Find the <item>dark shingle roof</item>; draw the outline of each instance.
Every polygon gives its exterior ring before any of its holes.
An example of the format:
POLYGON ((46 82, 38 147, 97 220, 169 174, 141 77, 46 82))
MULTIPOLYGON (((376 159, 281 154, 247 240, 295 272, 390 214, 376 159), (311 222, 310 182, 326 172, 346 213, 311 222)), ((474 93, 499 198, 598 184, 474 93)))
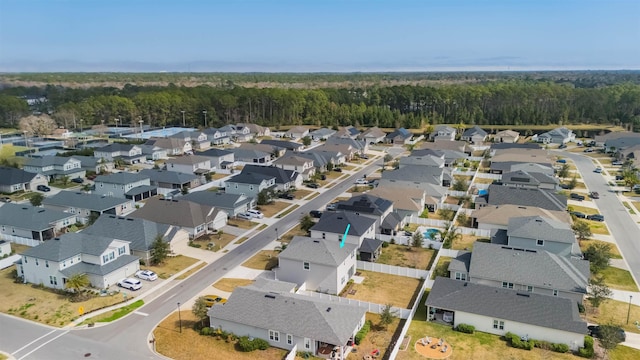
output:
POLYGON ((373 253, 379 249, 385 241, 369 238, 365 238, 360 246, 359 251, 360 252, 369 253, 373 253))
POLYGON ((84 209, 88 209, 94 211, 105 211, 120 205, 130 202, 130 200, 125 199, 94 194, 89 194, 81 192, 67 191, 60 191, 60 192, 50 197, 45 197, 42 203, 45 205, 51 205, 84 209))
POLYGON ((52 224, 61 220, 71 218, 75 218, 75 215, 60 211, 47 209, 39 207, 35 207, 25 204, 18 204, 8 203, 0 206, 0 224, 22 229, 37 230, 43 230, 51 228, 52 224))
MULTIPOLYGON (((469 272, 470 264, 472 253, 469 251, 459 251, 457 256, 451 259, 448 269, 449 272, 458 272, 467 273, 469 272)), ((474 243, 478 244, 479 242, 474 243)), ((474 247, 475 249, 475 244, 474 247)))
POLYGON ((0 185, 9 185, 22 184, 30 182, 38 174, 34 173, 30 173, 23 170, 11 167, 0 167, 0 185))
POLYGON ((241 173, 234 176, 230 179, 225 182, 230 183, 234 183, 249 184, 260 185, 263 181, 267 181, 276 177, 264 174, 252 173, 241 173))
POLYGON ((208 191, 200 191, 196 192, 193 192, 182 196, 181 199, 224 209, 233 209, 247 203, 251 202, 252 198, 247 197, 243 195, 208 191))
POLYGON ((149 198, 144 206, 130 214, 129 217, 141 218, 164 224, 172 225, 190 228, 194 228, 200 225, 209 223, 217 216, 218 210, 212 207, 185 200, 175 200, 169 199, 149 198))
POLYGON ((266 139, 259 142, 262 144, 272 145, 275 146, 290 150, 296 150, 304 146, 303 144, 289 141, 277 140, 270 140, 266 139))
POLYGON ((412 133, 408 130, 404 128, 400 128, 386 135, 387 140, 388 139, 393 139, 399 136, 405 139, 408 139, 412 137, 412 133))
POLYGON ((470 137, 476 135, 487 136, 487 132, 478 126, 476 125, 466 130, 465 130, 462 135, 464 137, 470 137))
POLYGON ((435 185, 441 185, 440 177, 445 170, 442 168, 431 166, 406 166, 395 170, 383 172, 381 176, 382 179, 426 182, 435 185))
POLYGON ((247 165, 242 169, 241 174, 256 174, 270 177, 274 177, 276 184, 286 184, 296 180, 298 175, 297 171, 287 170, 273 166, 247 165))
POLYGON ((538 207, 549 210, 558 210, 562 211, 566 209, 567 203, 567 198, 563 195, 554 193, 553 191, 535 188, 527 188, 504 186, 492 184, 488 189, 488 204, 493 205, 512 204, 517 205, 538 207))
POLYGON ((394 204, 390 201, 379 197, 366 194, 362 194, 343 201, 338 202, 336 205, 338 210, 346 211, 363 214, 370 214, 380 216, 384 214, 394 204))
POLYGON ((438 277, 435 281, 430 293, 426 301, 426 305, 452 311, 460 311, 495 318, 560 330, 583 334, 587 332, 587 324, 580 319, 576 303, 572 299, 529 293, 520 293, 514 290, 498 288, 455 280, 447 278, 438 277))
POLYGON ((139 257, 131 255, 122 255, 110 262, 103 265, 92 264, 92 263, 81 262, 60 271, 64 274, 69 277, 75 274, 81 273, 82 274, 91 274, 103 276, 108 274, 125 266, 135 262, 139 262, 139 257))
MULTIPOLYGON (((108 236, 118 239, 125 240, 130 242, 130 249, 138 251, 148 251, 156 237, 159 235, 165 235, 170 228, 170 225, 158 223, 149 220, 111 215, 102 214, 93 224, 82 231, 82 234, 101 236, 108 236)), ((170 238, 165 238, 165 242, 171 240, 170 238)))
POLYGON ((343 234, 349 224, 350 224, 348 235, 357 236, 361 236, 375 223, 374 219, 348 212, 340 211, 336 212, 324 212, 319 221, 309 230, 343 234))
POLYGON ((199 179, 196 175, 164 170, 154 169, 144 169, 139 172, 140 174, 150 178, 151 181, 155 182, 171 184, 184 184, 199 179))
POLYGON ((115 184, 120 184, 124 185, 144 180, 150 178, 147 176, 145 176, 138 173, 121 172, 105 175, 100 175, 96 177, 95 182, 101 182, 115 184))
POLYGON ((212 148, 202 152, 198 152, 198 155, 204 156, 215 157, 219 157, 235 153, 232 151, 225 150, 223 149, 212 148))

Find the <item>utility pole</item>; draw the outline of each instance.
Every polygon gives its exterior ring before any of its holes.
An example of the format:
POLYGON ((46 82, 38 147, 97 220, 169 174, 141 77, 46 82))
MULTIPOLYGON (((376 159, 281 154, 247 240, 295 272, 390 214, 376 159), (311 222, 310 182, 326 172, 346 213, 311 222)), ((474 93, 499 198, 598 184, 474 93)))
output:
POLYGON ((180 112, 182 113, 183 127, 186 127, 185 122, 185 111, 183 110, 180 112))
POLYGON ((206 130, 207 127, 207 110, 204 110, 202 111, 204 115, 204 124, 206 130))

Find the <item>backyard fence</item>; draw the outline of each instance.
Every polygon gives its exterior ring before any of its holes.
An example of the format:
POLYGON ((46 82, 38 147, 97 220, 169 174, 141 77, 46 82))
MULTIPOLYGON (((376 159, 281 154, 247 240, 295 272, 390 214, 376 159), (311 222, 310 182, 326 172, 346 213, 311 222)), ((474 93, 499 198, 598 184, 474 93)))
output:
POLYGON ((297 344, 295 344, 284 359, 285 360, 295 360, 297 355, 297 344))
MULTIPOLYGON (((312 297, 330 301, 339 303, 344 304, 353 305, 366 310, 368 312, 380 314, 384 311, 386 305, 372 303, 355 299, 346 298, 334 295, 327 294, 311 291, 305 291, 300 294, 312 297)), ((399 308, 397 307, 392 307, 391 310, 395 315, 397 317, 403 319, 408 319, 410 316, 410 309, 399 308)))
POLYGON ((459 227, 458 230, 461 234, 466 235, 472 235, 480 237, 490 237, 490 230, 484 229, 480 229, 464 227, 459 227))
POLYGON ((446 209, 451 210, 458 211, 459 208, 460 210, 460 205, 454 204, 443 203, 440 207, 442 209, 446 209))
POLYGON ((475 170, 471 170, 463 171, 455 169, 455 170, 452 171, 452 175, 467 176, 474 176, 476 172, 475 170))
POLYGON ((363 261, 357 261, 357 269, 361 270, 370 271, 394 275, 409 277, 418 279, 422 278, 427 279, 430 275, 429 271, 425 270, 403 267, 396 266, 363 261))
POLYGON ((477 177, 480 178, 490 179, 495 180, 499 180, 502 178, 502 174, 483 173, 479 172, 478 171, 477 177))
POLYGON ((448 221, 442 220, 433 219, 425 218, 421 218, 414 215, 412 215, 408 217, 408 223, 437 227, 445 227, 447 222, 448 221))
POLYGON ((467 195, 467 192, 465 191, 459 191, 451 190, 447 190, 447 194, 450 196, 455 197, 463 197, 467 195))
POLYGON ((23 237, 5 234, 0 234, 0 239, 8 241, 14 243, 27 246, 34 247, 40 244, 40 241, 23 237))

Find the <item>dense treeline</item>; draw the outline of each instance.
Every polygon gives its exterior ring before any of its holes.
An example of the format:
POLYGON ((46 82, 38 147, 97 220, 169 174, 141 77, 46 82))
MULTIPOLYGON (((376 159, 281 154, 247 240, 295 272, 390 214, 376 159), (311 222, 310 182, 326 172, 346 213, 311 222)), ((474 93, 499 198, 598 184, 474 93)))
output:
POLYGON ((247 88, 228 83, 219 87, 137 86, 128 84, 122 88, 94 87, 85 89, 50 86, 43 88, 12 87, 0 91, 0 126, 15 126, 18 119, 30 111, 23 96, 42 96, 48 101, 37 104, 39 111, 48 112, 62 125, 73 127, 81 118, 85 126, 104 124, 114 125, 117 117, 123 125, 137 123, 141 117, 145 123, 154 126, 181 124, 183 110, 186 126, 204 126, 205 109, 208 126, 215 126, 239 122, 251 122, 276 128, 281 125, 301 124, 331 126, 345 125, 420 128, 428 124, 455 123, 486 125, 538 125, 584 123, 617 124, 640 127, 640 84, 626 83, 607 86, 581 88, 569 83, 527 80, 512 80, 479 84, 442 85, 438 87, 418 86, 378 86, 355 88, 294 89, 272 88, 247 88))

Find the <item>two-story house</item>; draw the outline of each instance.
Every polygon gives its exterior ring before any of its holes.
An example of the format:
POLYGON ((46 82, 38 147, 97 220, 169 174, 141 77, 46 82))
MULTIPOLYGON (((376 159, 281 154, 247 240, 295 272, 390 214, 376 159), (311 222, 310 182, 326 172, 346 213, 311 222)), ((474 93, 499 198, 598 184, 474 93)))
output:
POLYGON ((487 139, 488 133, 477 125, 467 129, 463 132, 461 136, 461 140, 470 142, 474 144, 482 144, 487 139))
POLYGON ((286 192, 293 188, 300 187, 302 184, 302 176, 297 171, 289 170, 285 170, 281 168, 273 166, 250 165, 246 165, 242 170, 241 174, 255 174, 267 176, 271 176, 275 178, 275 190, 286 192))
POLYGON ((108 237, 89 235, 82 233, 69 233, 45 242, 22 253, 22 257, 16 265, 18 274, 23 277, 25 283, 40 285, 56 289, 65 289, 65 285, 68 279, 77 274, 86 274, 89 279, 91 286, 100 289, 108 288, 124 278, 134 275, 139 269, 139 257, 130 255, 129 242, 108 237))
POLYGON ((133 173, 122 172, 105 175, 101 175, 95 178, 95 194, 131 199, 135 201, 139 201, 157 195, 157 189, 155 186, 151 186, 149 177, 138 173, 133 173))
POLYGON ((156 187, 159 194, 165 195, 176 190, 191 189, 201 185, 201 177, 192 174, 188 174, 179 172, 156 169, 144 169, 138 172, 144 176, 148 176, 150 180, 150 184, 156 187))
POLYGON ((189 201, 209 206, 225 211, 229 217, 234 217, 241 213, 245 213, 255 207, 256 203, 256 199, 248 196, 223 192, 201 191, 197 192, 194 192, 181 196, 180 199, 189 201))
POLYGON ((280 140, 270 139, 265 139, 260 142, 260 144, 267 145, 275 146, 275 147, 284 149, 287 151, 294 151, 296 152, 301 151, 306 147, 302 144, 297 142, 291 141, 280 140))
POLYGON ((157 146, 153 145, 148 145, 142 144, 137 146, 141 148, 141 149, 147 160, 157 161, 159 160, 168 158, 168 154, 167 150, 157 146))
POLYGON ((88 194, 83 192, 67 191, 61 191, 54 195, 43 199, 42 204, 44 208, 75 214, 79 222, 86 223, 102 214, 122 215, 132 211, 135 209, 133 200, 94 194, 88 194))
POLYGON ((23 170, 30 173, 41 174, 47 177, 49 181, 51 181, 65 177, 72 178, 85 177, 86 171, 82 167, 80 161, 71 157, 51 156, 47 156, 39 158, 28 158, 27 162, 24 165, 23 170))
POLYGON ((471 213, 470 217, 472 221, 472 227, 485 230, 502 229, 507 230, 508 224, 510 218, 520 217, 539 216, 566 223, 571 224, 571 216, 567 211, 553 210, 549 210, 533 206, 525 206, 510 204, 504 204, 502 205, 488 206, 476 209, 471 213))
POLYGON ((300 173, 304 181, 305 180, 309 180, 315 175, 316 171, 313 160, 306 157, 302 157, 288 151, 284 156, 274 161, 273 165, 277 167, 285 170, 294 171, 300 173))
POLYGON ((456 129, 452 127, 444 125, 439 125, 435 127, 433 132, 429 135, 429 139, 433 141, 442 141, 440 140, 449 141, 454 141, 456 137, 457 133, 456 129))
POLYGON ((177 156, 191 153, 193 152, 193 148, 190 141, 188 142, 182 139, 172 138, 159 138, 153 137, 145 142, 145 145, 152 145, 161 148, 165 150, 168 156, 177 156))
POLYGON ((168 138, 172 138, 184 140, 186 142, 190 142, 192 146, 192 149, 204 150, 211 147, 211 142, 207 134, 203 132, 197 131, 183 131, 178 133, 168 136, 168 138))
POLYGON ((207 128, 203 130, 206 135, 207 135, 208 139, 212 145, 222 145, 229 144, 231 139, 230 138, 226 132, 219 129, 213 128, 207 128))
POLYGON ((270 136, 271 134, 270 128, 251 123, 238 123, 237 125, 236 123, 236 128, 247 128, 252 137, 255 137, 270 136))
POLYGON ((312 238, 338 243, 342 242, 346 230, 347 232, 343 242, 357 245, 358 255, 363 261, 375 261, 381 252, 383 242, 375 238, 376 231, 375 220, 371 218, 349 212, 339 211, 335 212, 325 212, 316 224, 310 230, 310 234, 312 238))
POLYGON ((347 200, 340 201, 335 204, 338 211, 342 211, 352 213, 370 218, 375 221, 375 225, 376 233, 381 233, 381 224, 386 217, 393 212, 393 203, 386 199, 371 195, 367 193, 353 196, 347 200))
POLYGON ((76 223, 78 217, 74 214, 32 206, 27 204, 18 204, 8 203, 0 206, 0 239, 30 246, 35 246, 41 242, 51 239, 61 233, 63 229, 76 223))
POLYGON ((167 159, 165 162, 166 169, 169 171, 173 171, 186 174, 193 174, 201 176, 211 171, 211 163, 209 158, 204 156, 196 155, 192 155, 188 156, 184 156, 175 158, 167 159))
MULTIPOLYGON (((488 188, 488 197, 487 201, 488 205, 500 205, 509 204, 523 206, 532 206, 550 210, 562 211, 566 210, 567 204, 567 197, 561 194, 558 194, 551 190, 536 188, 530 188, 506 186, 491 184, 488 188)), ((478 203, 478 198, 476 202, 478 203)))
POLYGON ((252 149, 234 148, 229 150, 233 152, 235 161, 247 163, 255 163, 262 164, 270 162, 272 158, 273 154, 265 151, 258 150, 252 149))
POLYGON ((278 266, 275 270, 276 280, 295 283, 306 290, 335 294, 339 294, 356 271, 357 253, 358 245, 346 242, 342 248, 340 242, 326 241, 305 237, 295 236, 288 245, 278 256, 278 266))
POLYGON ((502 184, 506 186, 519 187, 544 189, 553 190, 559 190, 559 182, 557 178, 541 172, 528 172, 523 170, 513 171, 514 172, 503 173, 501 179, 502 184))
POLYGON ((146 160, 146 156, 140 147, 136 145, 120 143, 111 143, 111 144, 95 149, 94 153, 94 157, 100 159, 104 159, 108 161, 114 161, 119 158, 127 164, 132 164, 141 163, 146 160))
POLYGON ((0 167, 0 192, 5 193, 13 193, 19 191, 31 191, 36 189, 38 185, 48 185, 48 180, 45 175, 37 173, 31 173, 23 170, 11 167, 0 167))
POLYGON ((114 162, 106 159, 86 156, 73 155, 75 156, 71 157, 81 162, 81 168, 87 172, 92 172, 98 174, 111 171, 115 168, 114 162))
POLYGON ((254 198, 262 191, 267 189, 271 189, 275 190, 276 184, 276 180, 275 176, 256 173, 242 173, 232 177, 230 180, 225 181, 225 193, 244 195, 254 198))
MULTIPOLYGON (((373 189, 369 190, 367 194, 389 200, 393 203, 393 211, 399 214, 402 219, 403 219, 409 216, 418 216, 423 212, 426 207, 426 199, 427 197, 424 190, 415 188, 408 188, 396 186, 378 186, 373 189)), ((432 199, 429 200, 435 205, 436 200, 432 199)))
POLYGON ((539 216, 531 216, 527 217, 510 218, 507 230, 499 230, 495 231, 490 242, 517 248, 529 249, 536 250, 544 250, 557 255, 565 257, 581 257, 582 255, 576 237, 569 224, 562 222, 539 216))
POLYGON ((198 155, 209 158, 212 170, 223 169, 227 169, 232 168, 235 163, 234 151, 232 151, 221 149, 214 148, 198 153, 198 155))

